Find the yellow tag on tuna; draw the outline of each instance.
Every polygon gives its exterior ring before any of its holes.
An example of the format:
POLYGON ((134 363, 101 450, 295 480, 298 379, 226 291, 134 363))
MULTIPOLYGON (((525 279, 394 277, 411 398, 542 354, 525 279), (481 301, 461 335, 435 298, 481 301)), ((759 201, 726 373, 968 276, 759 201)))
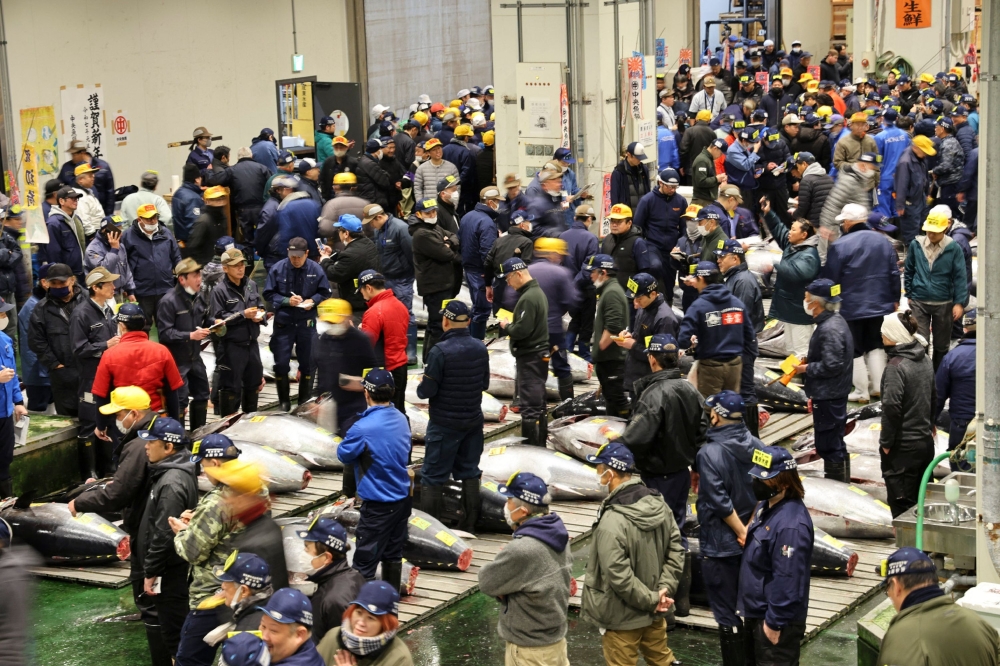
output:
POLYGON ((456 537, 445 531, 440 531, 435 535, 435 539, 436 538, 447 546, 451 546, 457 541, 457 537, 456 537))
POLYGON ((108 524, 100 524, 97 528, 108 534, 113 534, 116 532, 116 528, 112 525, 108 524))
POLYGON ((836 548, 843 548, 844 546, 843 542, 840 541, 834 537, 828 534, 827 534, 821 539, 836 548))
POLYGON ((572 460, 574 459, 564 453, 560 452, 554 452, 553 456, 568 460, 572 460))
POLYGON ((498 486, 496 483, 489 481, 481 483, 483 487, 493 492, 498 492, 498 486))
POLYGON ((772 461, 772 456, 769 454, 759 449, 756 449, 753 454, 752 459, 752 463, 758 466, 770 469, 772 461))
POLYGON ((629 278, 627 282, 627 289, 634 293, 638 293, 638 285, 633 278, 629 278))
POLYGON ((607 422, 607 419, 601 418, 596 418, 591 421, 592 424, 602 424, 607 422))
POLYGON ((848 489, 855 493, 863 496, 867 496, 869 494, 868 493, 852 485, 848 485, 848 489))
POLYGON ((891 510, 890 506, 883 502, 879 500, 875 500, 875 503, 881 507, 887 510, 891 511, 891 510))
POLYGON ((431 524, 430 522, 417 516, 413 516, 408 523, 420 529, 424 530, 428 528, 431 524))
POLYGON ((506 451, 506 446, 499 447, 494 447, 489 449, 489 455, 492 456, 502 455, 506 451))
POLYGON ((869 430, 876 431, 880 431, 881 429, 881 424, 879 423, 874 423, 869 426, 869 430))
POLYGON ((255 416, 250 419, 250 423, 251 422, 255 423, 264 421, 267 417, 268 416, 260 415, 259 416, 255 416))

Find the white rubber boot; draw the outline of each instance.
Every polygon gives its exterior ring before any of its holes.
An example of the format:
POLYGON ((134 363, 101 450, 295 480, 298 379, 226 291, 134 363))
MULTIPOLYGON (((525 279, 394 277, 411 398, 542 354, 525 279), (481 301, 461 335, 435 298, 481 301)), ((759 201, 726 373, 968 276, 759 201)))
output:
POLYGON ((887 362, 887 353, 882 349, 877 349, 865 354, 865 359, 870 379, 869 393, 872 398, 880 397, 881 381, 887 362))
POLYGON ((871 401, 868 386, 869 383, 868 372, 864 357, 854 358, 853 373, 853 382, 855 389, 848 397, 848 401, 853 402, 867 403, 871 401))

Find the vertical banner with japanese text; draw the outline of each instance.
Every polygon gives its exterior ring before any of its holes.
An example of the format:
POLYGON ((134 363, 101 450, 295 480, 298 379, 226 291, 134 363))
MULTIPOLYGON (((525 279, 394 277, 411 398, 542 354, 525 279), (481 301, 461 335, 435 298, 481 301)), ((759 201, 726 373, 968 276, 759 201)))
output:
POLYGON ((104 131, 106 123, 103 90, 100 84, 61 87, 60 132, 67 143, 77 140, 85 141, 91 154, 95 157, 102 158, 106 156, 107 143, 105 140, 104 131))
POLYGON ((664 38, 655 38, 655 66, 658 68, 665 68, 667 60, 667 49, 664 38))
POLYGON ((570 148, 569 102, 568 101, 567 87, 564 82, 560 87, 560 118, 561 140, 561 147, 566 148, 570 148))
POLYGON ((628 76, 628 93, 629 111, 632 117, 638 120, 642 119, 642 99, 644 60, 642 56, 628 58, 627 62, 628 76))
POLYGON ((755 80, 762 88, 765 94, 769 91, 770 84, 769 75, 767 71, 761 72, 755 72, 755 80))
POLYGON ((38 155, 38 175, 47 175, 57 173, 60 161, 58 153, 58 145, 56 129, 55 110, 53 106, 20 109, 21 137, 22 143, 30 143, 34 145, 38 155))
POLYGON ((598 235, 602 238, 610 232, 610 226, 607 216, 609 215, 611 207, 611 197, 610 193, 611 185, 611 173, 604 173, 602 181, 602 197, 601 222, 598 235))
POLYGON ((39 194, 39 175, 38 154, 34 144, 26 142, 22 145, 21 158, 21 168, 24 184, 21 204, 24 210, 25 230, 25 237, 28 242, 48 243, 48 234, 41 211, 42 198, 39 194))

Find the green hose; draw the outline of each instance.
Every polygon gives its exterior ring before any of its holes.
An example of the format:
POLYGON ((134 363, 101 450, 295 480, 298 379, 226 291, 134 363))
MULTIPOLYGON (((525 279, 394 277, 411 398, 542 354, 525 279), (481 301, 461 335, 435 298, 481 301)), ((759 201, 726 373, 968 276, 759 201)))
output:
POLYGON ((947 451, 936 456, 926 469, 922 478, 918 495, 915 546, 918 550, 923 550, 923 534, 924 512, 924 505, 926 493, 926 488, 934 468, 943 460, 950 458, 952 451, 947 451))

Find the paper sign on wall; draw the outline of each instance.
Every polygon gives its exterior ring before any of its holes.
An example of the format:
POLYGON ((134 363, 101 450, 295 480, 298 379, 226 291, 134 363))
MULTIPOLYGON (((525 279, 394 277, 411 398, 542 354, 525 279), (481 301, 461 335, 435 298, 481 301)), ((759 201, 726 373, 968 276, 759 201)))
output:
POLYGON ((107 146, 104 135, 106 123, 103 90, 100 84, 61 87, 60 132, 66 141, 81 140, 86 142, 90 153, 96 158, 105 157, 107 146))
POLYGON ((679 64, 691 66, 693 57, 692 53, 692 49, 688 48, 681 48, 679 56, 679 64))
POLYGON ((560 89, 560 118, 561 140, 561 147, 569 149, 570 145, 569 107, 567 89, 566 84, 561 84, 560 89))
POLYGON ((896 29, 918 29, 931 27, 931 0, 896 0, 896 29))
POLYGON ((665 39, 661 38, 657 38, 655 41, 655 66, 658 68, 666 67, 667 52, 667 48, 665 44, 665 39))
POLYGON ((123 110, 119 110, 113 115, 112 125, 112 129, 115 145, 119 147, 127 146, 130 133, 130 121, 127 114, 123 110))
POLYGON ((652 147, 656 138, 656 131, 654 121, 645 121, 638 123, 638 140, 644 147, 652 147))
POLYGON ((819 65, 810 65, 808 68, 808 72, 812 77, 814 81, 820 81, 821 75, 821 70, 819 65))
POLYGON ((38 175, 54 174, 58 171, 59 159, 54 106, 45 106, 24 109, 20 109, 21 133, 22 144, 27 143, 33 144, 37 153, 38 163, 38 175))

